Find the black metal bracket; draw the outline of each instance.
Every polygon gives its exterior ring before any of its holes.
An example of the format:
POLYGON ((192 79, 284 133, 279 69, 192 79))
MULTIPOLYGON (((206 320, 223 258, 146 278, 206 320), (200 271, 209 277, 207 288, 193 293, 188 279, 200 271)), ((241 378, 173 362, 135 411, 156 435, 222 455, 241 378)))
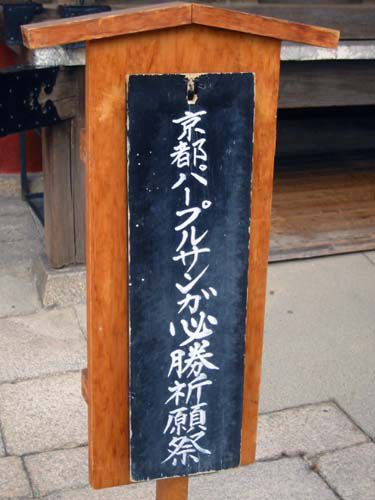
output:
POLYGON ((27 3, 13 4, 3 4, 4 30, 4 36, 6 44, 10 46, 15 46, 22 45, 21 25, 27 24, 33 21, 34 16, 40 14, 44 11, 42 4, 31 2, 27 3))
MULTIPOLYGON (((19 46, 23 45, 21 30, 22 25, 31 23, 34 19, 34 17, 45 12, 43 5, 35 2, 26 2, 28 3, 6 4, 2 4, 3 9, 4 27, 3 25, 5 42, 8 46, 19 46)), ((110 11, 112 7, 105 5, 82 5, 60 5, 57 10, 59 17, 67 18, 110 11)), ((76 46, 82 46, 85 44, 70 44, 76 46)))
POLYGON ((61 121, 59 114, 52 100, 48 100, 48 95, 52 93, 60 68, 58 67, 38 69, 10 68, 0 72, 0 136, 4 136, 9 134, 39 127, 52 125, 61 121), (42 103, 39 100, 42 93, 46 97, 42 103))

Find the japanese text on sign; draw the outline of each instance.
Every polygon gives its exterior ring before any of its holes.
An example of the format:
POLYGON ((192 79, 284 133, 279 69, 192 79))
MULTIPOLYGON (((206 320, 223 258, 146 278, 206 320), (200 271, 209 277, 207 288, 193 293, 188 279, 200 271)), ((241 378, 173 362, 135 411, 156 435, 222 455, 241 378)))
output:
POLYGON ((176 168, 177 179, 170 189, 181 191, 181 205, 176 212, 176 224, 173 230, 179 233, 179 242, 172 260, 181 264, 181 278, 175 285, 179 293, 179 299, 176 305, 178 318, 177 322, 170 321, 169 334, 176 339, 176 349, 170 353, 168 397, 165 403, 168 411, 164 433, 170 437, 166 459, 163 462, 171 461, 172 465, 187 465, 188 461, 199 462, 200 454, 211 454, 204 441, 207 429, 207 403, 205 399, 205 389, 213 383, 210 377, 210 371, 220 369, 214 364, 213 355, 210 351, 210 336, 214 334, 218 322, 216 317, 205 312, 205 302, 217 296, 217 290, 211 286, 200 287, 200 279, 209 272, 210 266, 208 262, 211 249, 204 243, 209 231, 204 228, 204 212, 210 209, 212 202, 204 197, 203 189, 208 185, 207 173, 208 160, 205 148, 206 133, 201 122, 207 115, 207 111, 202 110, 197 112, 185 111, 184 115, 173 120, 174 124, 180 127, 180 134, 177 139, 178 143, 170 154, 171 166, 176 168), (191 183, 197 183, 194 189, 190 189, 191 183))

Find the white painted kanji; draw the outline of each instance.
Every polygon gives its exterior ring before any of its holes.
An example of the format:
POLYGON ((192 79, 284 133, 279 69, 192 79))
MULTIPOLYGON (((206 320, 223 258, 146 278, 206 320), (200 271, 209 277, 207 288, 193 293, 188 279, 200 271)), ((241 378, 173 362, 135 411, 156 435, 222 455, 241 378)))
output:
POLYGON ((179 297, 176 306, 177 321, 170 321, 167 330, 175 342, 175 348, 170 354, 170 363, 167 376, 168 380, 164 434, 168 436, 168 445, 163 463, 169 462, 175 466, 199 463, 201 455, 211 455, 210 451, 205 443, 206 432, 210 424, 207 414, 208 404, 205 400, 205 391, 213 384, 212 373, 218 370, 210 346, 211 338, 218 323, 218 319, 205 310, 209 300, 214 300, 218 293, 214 286, 202 286, 202 278, 209 279, 211 249, 206 242, 209 232, 204 226, 204 213, 212 207, 212 201, 206 198, 208 183, 208 157, 206 149, 207 138, 203 123, 208 113, 204 110, 194 112, 189 110, 172 122, 179 128, 177 142, 170 154, 170 166, 176 169, 176 179, 170 189, 181 194, 181 204, 175 212, 176 222, 173 230, 179 234, 179 243, 171 260, 181 266, 181 275, 175 284, 179 297))

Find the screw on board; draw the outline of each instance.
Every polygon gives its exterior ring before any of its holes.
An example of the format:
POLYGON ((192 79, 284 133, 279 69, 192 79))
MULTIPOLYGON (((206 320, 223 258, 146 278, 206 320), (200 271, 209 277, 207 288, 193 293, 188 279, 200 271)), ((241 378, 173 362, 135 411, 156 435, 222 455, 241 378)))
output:
POLYGON ((190 78, 188 79, 187 88, 187 100, 188 104, 192 104, 193 105, 197 103, 198 97, 196 93, 194 78, 190 78))

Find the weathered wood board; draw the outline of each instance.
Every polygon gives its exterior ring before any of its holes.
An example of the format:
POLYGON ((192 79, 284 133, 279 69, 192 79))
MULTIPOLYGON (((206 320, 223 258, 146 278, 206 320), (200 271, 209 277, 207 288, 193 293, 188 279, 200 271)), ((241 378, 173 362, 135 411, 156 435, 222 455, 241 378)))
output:
POLYGON ((192 75, 132 75, 128 82, 128 188, 130 237, 129 241, 130 345, 131 474, 134 481, 186 475, 237 466, 240 462, 248 255, 250 216, 254 99, 254 76, 250 73, 192 75))

